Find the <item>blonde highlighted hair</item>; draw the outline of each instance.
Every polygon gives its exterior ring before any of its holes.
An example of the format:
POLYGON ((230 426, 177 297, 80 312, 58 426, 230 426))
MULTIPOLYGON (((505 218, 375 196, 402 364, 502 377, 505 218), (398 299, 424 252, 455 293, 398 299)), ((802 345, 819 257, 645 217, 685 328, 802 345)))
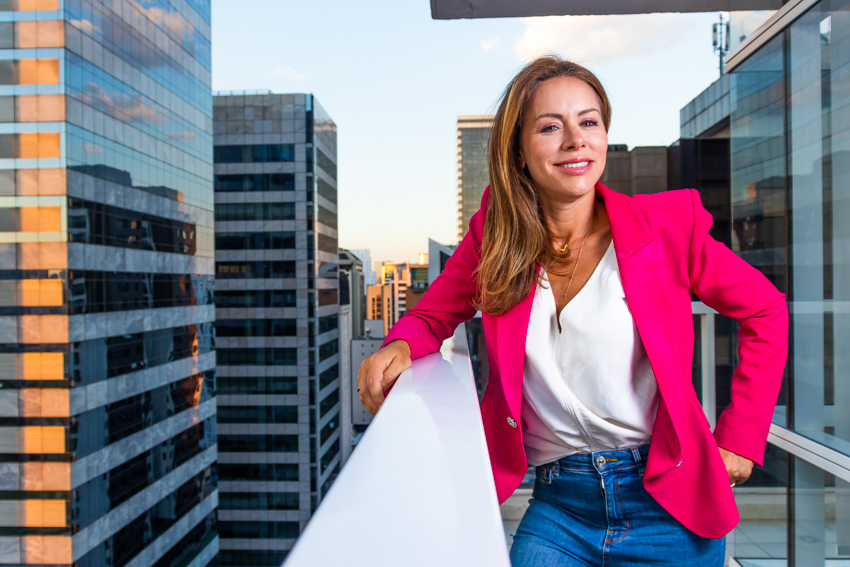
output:
POLYGON ((594 74, 580 65, 550 55, 535 59, 526 65, 507 86, 494 119, 488 146, 490 189, 483 234, 481 258, 475 274, 479 293, 476 307, 487 314, 502 314, 521 302, 527 295, 537 280, 536 262, 547 269, 563 257, 552 245, 554 236, 543 219, 536 190, 529 174, 522 166, 520 148, 523 122, 529 101, 540 84, 550 79, 561 77, 573 77, 581 80, 593 88, 600 100, 603 125, 608 132, 610 123, 611 107, 603 86, 594 74))

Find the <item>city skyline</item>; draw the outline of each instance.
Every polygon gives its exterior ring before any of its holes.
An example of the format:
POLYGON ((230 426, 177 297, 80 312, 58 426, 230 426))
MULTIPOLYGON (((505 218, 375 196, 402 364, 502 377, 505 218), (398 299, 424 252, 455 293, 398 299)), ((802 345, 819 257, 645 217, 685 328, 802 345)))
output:
POLYGON ((415 261, 417 253, 427 251, 428 237, 445 244, 455 244, 457 231, 456 124, 459 115, 491 114, 505 85, 529 56, 547 50, 575 58, 599 74, 613 103, 613 120, 608 142, 629 145, 668 145, 678 139, 680 109, 718 76, 717 59, 711 48, 711 24, 717 20, 717 13, 444 21, 431 20, 427 2, 401 6, 384 0, 364 6, 325 2, 290 5, 259 1, 241 5, 213 0, 213 89, 269 89, 276 93, 310 92, 318 96, 340 127, 340 247, 370 250, 373 261, 415 261), (338 42, 314 42, 314 28, 298 22, 321 21, 324 35, 350 38, 342 50, 338 42), (565 37, 578 37, 575 44, 566 43, 565 37), (675 68, 676 82, 668 80, 675 68))

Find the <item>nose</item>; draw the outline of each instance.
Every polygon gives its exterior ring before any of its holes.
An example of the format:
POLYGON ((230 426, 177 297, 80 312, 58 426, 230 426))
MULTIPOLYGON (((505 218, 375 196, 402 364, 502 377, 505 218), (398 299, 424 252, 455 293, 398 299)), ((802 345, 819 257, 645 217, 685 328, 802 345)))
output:
POLYGON ((586 146, 586 142, 583 135, 581 128, 575 125, 564 126, 563 131, 562 149, 567 150, 574 150, 582 148, 586 146))

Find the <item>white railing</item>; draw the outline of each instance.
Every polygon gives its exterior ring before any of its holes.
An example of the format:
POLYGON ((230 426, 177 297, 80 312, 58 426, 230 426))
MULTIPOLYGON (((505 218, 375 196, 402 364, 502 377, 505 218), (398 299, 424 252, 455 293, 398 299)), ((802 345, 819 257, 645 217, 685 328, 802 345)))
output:
POLYGON ((700 316, 700 342, 701 384, 701 394, 702 406, 712 430, 716 427, 716 401, 715 346, 715 316, 717 312, 701 302, 692 302, 692 314, 700 316))
POLYGON ((510 567, 507 549, 481 418, 464 325, 460 325, 438 352, 417 360, 399 377, 390 394, 284 562, 284 567, 309 567, 331 565, 382 567, 441 567, 479 565, 510 567))

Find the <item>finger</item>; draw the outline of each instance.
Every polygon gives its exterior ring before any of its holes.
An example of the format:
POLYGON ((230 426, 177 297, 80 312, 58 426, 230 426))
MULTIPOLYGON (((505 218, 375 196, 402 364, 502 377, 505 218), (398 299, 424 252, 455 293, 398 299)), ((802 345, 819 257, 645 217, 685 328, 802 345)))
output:
POLYGON ((368 376, 372 366, 372 356, 364 360, 358 373, 358 396, 361 402, 367 410, 373 415, 377 412, 377 407, 372 400, 367 386, 368 376))
POLYGON ((370 380, 367 386, 368 390, 368 394, 372 402, 375 406, 376 410, 381 406, 385 398, 383 393, 382 382, 382 376, 378 378, 370 380))
MULTIPOLYGON (((362 362, 360 367, 358 371, 357 379, 358 383, 358 392, 361 392, 365 390, 366 380, 369 368, 368 359, 367 359, 362 362)), ((361 399, 362 401, 362 394, 361 399)))
POLYGON ((362 362, 357 374, 358 390, 358 396, 361 402, 365 405, 364 397, 365 385, 365 378, 368 368, 367 364, 368 358, 362 362))
POLYGON ((379 352, 372 359, 365 385, 366 393, 377 412, 384 399, 382 385, 384 373, 390 361, 387 358, 386 354, 379 352))
POLYGON ((392 359, 387 367, 383 372, 382 389, 385 390, 391 386, 400 375, 403 372, 411 365, 402 357, 397 356, 392 359))
POLYGON ((377 412, 377 408, 372 400, 370 395, 368 389, 364 388, 359 390, 358 394, 361 402, 367 410, 373 415, 377 412))

